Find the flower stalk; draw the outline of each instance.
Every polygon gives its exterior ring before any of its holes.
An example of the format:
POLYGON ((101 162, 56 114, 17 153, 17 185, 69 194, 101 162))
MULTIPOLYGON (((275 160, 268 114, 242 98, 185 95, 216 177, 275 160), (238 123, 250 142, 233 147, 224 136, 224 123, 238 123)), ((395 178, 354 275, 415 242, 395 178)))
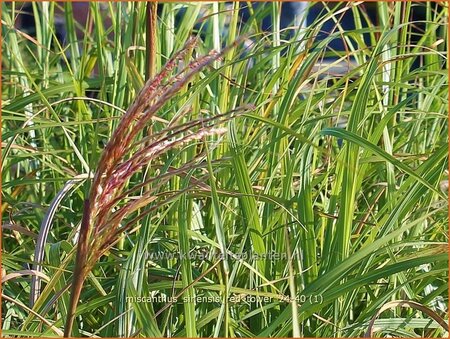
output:
MULTIPOLYGON (((171 124, 161 131, 135 141, 136 137, 145 129, 158 110, 166 104, 197 74, 204 68, 220 58, 235 45, 225 49, 220 53, 214 51, 190 63, 174 76, 168 76, 181 62, 196 45, 198 38, 190 38, 183 49, 174 55, 157 75, 148 79, 145 85, 121 120, 101 155, 93 180, 89 196, 85 201, 77 248, 70 298, 64 333, 65 337, 71 337, 77 307, 85 279, 100 257, 118 242, 124 232, 132 230, 138 221, 160 206, 201 184, 201 180, 192 180, 192 187, 179 192, 170 192, 169 196, 164 195, 165 203, 157 203, 148 208, 141 210, 157 200, 160 195, 157 191, 175 175, 181 173, 175 169, 170 175, 163 174, 158 176, 159 184, 151 185, 155 178, 144 176, 144 182, 138 186, 145 189, 138 199, 128 199, 129 193, 136 188, 126 189, 130 178, 136 173, 140 172, 151 161, 167 151, 213 135, 219 135, 226 132, 225 128, 217 127, 217 124, 227 121, 241 111, 250 108, 246 107, 204 119, 200 119, 181 124, 171 124), (139 211, 138 216, 132 215, 139 211)), ((182 166, 184 171, 196 167, 199 157, 195 158, 182 166)))

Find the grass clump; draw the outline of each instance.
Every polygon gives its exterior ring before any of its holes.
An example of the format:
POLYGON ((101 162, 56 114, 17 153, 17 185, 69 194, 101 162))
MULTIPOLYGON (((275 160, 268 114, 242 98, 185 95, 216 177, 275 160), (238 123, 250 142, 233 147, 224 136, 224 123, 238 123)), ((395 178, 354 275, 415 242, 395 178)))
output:
POLYGON ((267 13, 278 14, 280 3, 269 3, 249 9, 250 19, 241 24, 239 3, 165 3, 158 14, 156 31, 146 35, 145 27, 156 27, 146 19, 156 10, 138 2, 89 3, 90 18, 84 27, 74 20, 74 3, 32 4, 38 18, 35 38, 13 27, 20 3, 2 3, 3 98, 2 209, 3 221, 3 335, 11 337, 65 335, 115 337, 297 337, 414 336, 441 337, 449 334, 445 323, 448 298, 448 113, 447 4, 396 2, 373 5, 379 21, 374 23, 362 3, 325 4, 315 22, 304 29, 280 32, 280 20, 275 20, 271 31, 263 32, 259 24, 267 13), (60 9, 65 17, 68 31, 65 43, 57 41, 52 13, 60 9), (354 29, 346 30, 342 19, 351 12, 354 29), (339 39, 345 43, 345 52, 329 48, 339 39), (420 9, 426 18, 418 21, 410 14, 420 9), (321 40, 315 38, 331 25, 332 31, 321 40))

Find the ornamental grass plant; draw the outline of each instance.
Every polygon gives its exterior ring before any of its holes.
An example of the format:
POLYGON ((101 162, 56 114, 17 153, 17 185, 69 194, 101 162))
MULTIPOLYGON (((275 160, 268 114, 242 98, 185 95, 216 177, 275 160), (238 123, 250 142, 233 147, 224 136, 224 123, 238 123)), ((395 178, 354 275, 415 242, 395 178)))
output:
POLYGON ((249 20, 241 22, 242 7, 252 3, 165 3, 159 7, 141 2, 90 2, 85 25, 76 20, 75 3, 33 2, 35 34, 15 25, 25 3, 2 2, 2 335, 8 337, 355 337, 359 336, 448 337, 448 3, 402 2, 357 3, 324 3, 313 23, 281 29, 279 1, 249 8, 249 20), (58 39, 57 12, 66 25, 65 40, 58 39), (271 31, 263 31, 260 26, 267 14, 273 16, 271 31), (343 40, 344 51, 331 48, 335 40, 343 40), (353 29, 345 27, 350 13, 353 29), (413 13, 424 13, 418 20, 413 13))

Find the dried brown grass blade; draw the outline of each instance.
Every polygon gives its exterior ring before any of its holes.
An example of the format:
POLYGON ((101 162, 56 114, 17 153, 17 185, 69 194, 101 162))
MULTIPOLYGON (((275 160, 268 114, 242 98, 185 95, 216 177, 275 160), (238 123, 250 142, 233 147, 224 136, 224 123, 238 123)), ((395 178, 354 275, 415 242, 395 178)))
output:
POLYGON ((379 309, 373 317, 370 322, 367 330, 364 336, 366 338, 373 338, 374 329, 374 325, 376 320, 381 313, 391 308, 400 307, 409 307, 420 311, 428 315, 440 325, 447 331, 449 331, 449 327, 448 323, 435 312, 429 308, 419 303, 413 301, 403 300, 395 300, 397 301, 392 301, 385 304, 379 309))

